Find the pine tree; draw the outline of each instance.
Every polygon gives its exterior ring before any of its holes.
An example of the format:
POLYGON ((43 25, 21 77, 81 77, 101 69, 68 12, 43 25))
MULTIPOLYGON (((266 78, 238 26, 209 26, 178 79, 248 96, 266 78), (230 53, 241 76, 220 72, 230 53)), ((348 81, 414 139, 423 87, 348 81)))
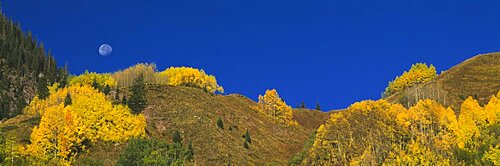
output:
POLYGON ((128 104, 134 114, 138 114, 142 112, 145 108, 147 101, 144 91, 145 91, 145 87, 144 78, 142 74, 135 79, 133 84, 132 87, 132 94, 129 99, 128 104))
POLYGON ((217 121, 217 126, 222 129, 224 129, 224 125, 222 119, 221 121, 220 116, 217 121))
POLYGON ((316 105, 316 110, 321 111, 321 108, 319 102, 317 102, 316 105))
POLYGON ((194 149, 192 143, 192 141, 190 141, 188 146, 188 150, 186 156, 187 160, 192 160, 194 156, 194 149))
POLYGON ((67 93, 66 98, 65 96, 64 106, 67 106, 72 104, 72 99, 70 93, 67 93))
POLYGON ((244 141, 244 145, 243 143, 245 149, 249 149, 249 145, 248 145, 247 141, 244 141))
POLYGON ((300 108, 305 109, 306 107, 304 100, 303 102, 302 100, 300 108))
POLYGON ((107 84, 103 90, 103 92, 106 96, 109 95, 109 94, 111 90, 110 86, 108 85, 107 84))
POLYGON ((127 105, 128 104, 126 96, 124 95, 122 99, 122 105, 127 105))
POLYGON ((173 135, 172 139, 174 144, 182 144, 182 138, 180 132, 177 130, 176 130, 173 135))
POLYGON ((92 83, 92 86, 93 88, 98 90, 101 91, 100 87, 96 80, 94 79, 92 83))
POLYGON ((49 96, 49 92, 47 86, 47 82, 42 79, 43 80, 39 80, 37 88, 37 92, 38 96, 40 99, 44 99, 48 97, 49 96))
POLYGON ((249 132, 247 128, 245 135, 245 141, 249 143, 252 143, 251 137, 249 132))

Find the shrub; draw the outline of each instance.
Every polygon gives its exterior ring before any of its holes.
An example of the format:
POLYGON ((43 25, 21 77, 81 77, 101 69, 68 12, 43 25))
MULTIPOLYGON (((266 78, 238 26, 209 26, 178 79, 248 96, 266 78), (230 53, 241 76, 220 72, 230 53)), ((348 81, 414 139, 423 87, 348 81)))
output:
POLYGON ((252 143, 251 137, 249 132, 247 128, 245 135, 245 141, 249 143, 252 143))
POLYGON ((246 140, 245 142, 244 140, 244 144, 243 145, 245 149, 249 149, 250 148, 246 140))
POLYGON ((217 120, 217 126, 222 129, 224 129, 224 125, 222 119, 221 121, 220 116, 217 120))

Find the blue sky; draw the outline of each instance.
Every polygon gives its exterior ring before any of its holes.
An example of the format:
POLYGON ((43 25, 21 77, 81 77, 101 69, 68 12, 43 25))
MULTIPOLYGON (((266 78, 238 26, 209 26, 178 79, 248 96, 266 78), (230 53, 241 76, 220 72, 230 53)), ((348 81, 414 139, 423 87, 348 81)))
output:
POLYGON ((140 62, 155 62, 160 70, 170 66, 190 66, 204 69, 215 76, 228 93, 239 93, 254 99, 267 89, 275 88, 288 103, 294 106, 302 100, 312 109, 318 100, 324 109, 345 108, 354 102, 366 99, 378 99, 389 81, 417 62, 433 63, 440 72, 476 54, 500 51, 500 2, 492 0, 463 1, 459 0, 383 0, 379 1, 341 0, 263 0, 221 1, 159 0, 155 1, 101 0, 69 1, 64 0, 3 0, 3 12, 20 23, 24 30, 29 30, 53 52, 59 64, 68 63, 70 71, 75 75, 87 70, 99 72, 112 72, 140 62), (104 58, 98 54, 98 46, 108 42, 113 48, 113 54, 104 58))

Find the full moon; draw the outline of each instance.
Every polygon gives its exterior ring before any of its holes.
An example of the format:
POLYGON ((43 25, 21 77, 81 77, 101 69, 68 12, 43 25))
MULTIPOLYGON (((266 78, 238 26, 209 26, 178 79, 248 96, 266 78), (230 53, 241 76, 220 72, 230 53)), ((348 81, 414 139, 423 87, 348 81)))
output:
POLYGON ((106 44, 102 44, 99 48, 99 54, 102 56, 107 56, 111 54, 112 52, 112 47, 110 45, 106 44))

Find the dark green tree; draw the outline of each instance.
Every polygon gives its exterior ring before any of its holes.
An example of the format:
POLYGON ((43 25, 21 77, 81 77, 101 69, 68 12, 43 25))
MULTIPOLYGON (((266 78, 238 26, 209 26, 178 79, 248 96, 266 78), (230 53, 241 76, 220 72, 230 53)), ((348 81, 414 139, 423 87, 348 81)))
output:
POLYGON ((128 104, 126 96, 123 96, 122 101, 121 101, 123 105, 127 105, 128 104))
POLYGON ((132 93, 128 101, 128 106, 133 110, 131 111, 135 114, 138 114, 142 112, 145 109, 147 101, 145 94, 145 86, 144 77, 141 73, 134 81, 132 87, 131 86, 132 93))
POLYGON ((72 99, 70 93, 67 93, 66 98, 65 96, 64 106, 67 106, 72 104, 72 99))
POLYGON ((321 108, 319 102, 317 102, 316 105, 316 110, 321 111, 321 108))
POLYGON ((174 144, 182 144, 182 138, 180 132, 177 130, 175 130, 173 135, 172 140, 174 144))
POLYGON ((249 149, 250 148, 248 142, 247 144, 247 140, 246 142, 245 140, 243 145, 245 149, 249 149))
POLYGON ((103 90, 103 92, 106 96, 109 95, 109 94, 111 90, 110 86, 108 85, 106 85, 103 90))
POLYGON ((217 126, 222 129, 224 129, 224 125, 223 122, 220 117, 217 119, 217 126))
POLYGON ((302 100, 300 108, 305 109, 306 107, 304 100, 303 102, 302 100))
POLYGON ((40 99, 44 99, 48 97, 49 96, 49 92, 47 86, 47 82, 42 80, 38 82, 37 91, 38 96, 40 99))
POLYGON ((194 156, 194 149, 192 143, 192 141, 190 141, 188 147, 186 155, 187 160, 192 160, 194 156))
POLYGON ((100 85, 99 85, 95 79, 94 79, 92 83, 92 86, 93 88, 98 90, 101 91, 100 85))
POLYGON ((245 135, 245 141, 249 143, 252 143, 252 140, 249 132, 247 128, 245 135))

